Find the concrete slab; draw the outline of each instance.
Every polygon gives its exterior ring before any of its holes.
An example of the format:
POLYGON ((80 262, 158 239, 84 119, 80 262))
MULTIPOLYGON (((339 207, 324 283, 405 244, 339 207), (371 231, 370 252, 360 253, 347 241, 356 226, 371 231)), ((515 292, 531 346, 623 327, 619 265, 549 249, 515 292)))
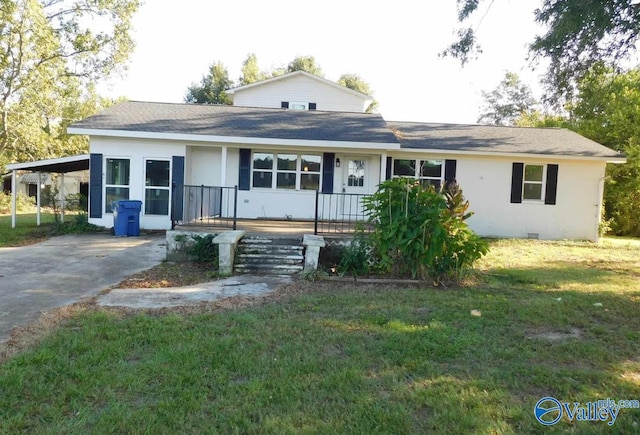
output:
POLYGON ((126 277, 159 264, 165 257, 165 234, 145 235, 139 237, 117 238, 107 234, 88 234, 55 237, 41 243, 24 247, 0 248, 0 342, 7 340, 11 329, 15 326, 24 325, 37 319, 42 312, 73 303, 84 297, 96 296, 101 290, 117 284, 126 277))
POLYGON ((100 296, 97 300, 98 304, 104 306, 125 307, 137 309, 154 308, 165 308, 189 305, 205 301, 209 302, 235 296, 260 296, 276 290, 280 286, 291 282, 291 278, 287 276, 262 276, 241 275, 212 282, 185 287, 154 289, 113 289, 108 293, 100 296))

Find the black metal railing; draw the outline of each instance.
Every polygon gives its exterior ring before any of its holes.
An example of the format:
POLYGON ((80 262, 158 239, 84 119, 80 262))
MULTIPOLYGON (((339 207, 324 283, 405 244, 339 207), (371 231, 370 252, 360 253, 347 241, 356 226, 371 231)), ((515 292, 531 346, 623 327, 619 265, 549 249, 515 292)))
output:
POLYGON ((315 234, 328 233, 354 233, 359 226, 367 232, 371 231, 372 227, 369 223, 369 218, 364 208, 362 199, 371 195, 365 194, 337 193, 323 193, 316 190, 316 206, 314 228, 315 234))
POLYGON ((183 185, 174 185, 172 197, 172 229, 177 225, 211 226, 236 229, 237 221, 237 186, 232 187, 183 185))

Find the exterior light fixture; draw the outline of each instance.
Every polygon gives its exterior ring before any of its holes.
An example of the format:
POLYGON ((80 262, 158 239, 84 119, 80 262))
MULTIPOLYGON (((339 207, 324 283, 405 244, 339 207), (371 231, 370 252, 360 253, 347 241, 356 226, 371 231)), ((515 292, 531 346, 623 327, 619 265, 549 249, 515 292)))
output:
POLYGON ((341 164, 340 160, 338 157, 336 160, 336 167, 338 167, 339 168, 341 164))

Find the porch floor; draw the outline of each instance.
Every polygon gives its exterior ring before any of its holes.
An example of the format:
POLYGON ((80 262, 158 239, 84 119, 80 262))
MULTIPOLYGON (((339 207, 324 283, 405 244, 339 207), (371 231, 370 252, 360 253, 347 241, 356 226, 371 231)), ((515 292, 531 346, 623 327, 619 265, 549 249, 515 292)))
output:
MULTIPOLYGON (((248 219, 237 219, 236 229, 245 231, 248 234, 265 234, 291 236, 297 236, 301 237, 305 234, 314 234, 314 221, 288 220, 248 219)), ((326 237, 352 237, 357 223, 347 223, 341 222, 337 223, 323 222, 319 222, 318 227, 319 231, 318 235, 326 237)), ((177 225, 175 229, 178 230, 198 232, 207 232, 228 231, 232 229, 228 226, 216 225, 187 225, 177 225)))

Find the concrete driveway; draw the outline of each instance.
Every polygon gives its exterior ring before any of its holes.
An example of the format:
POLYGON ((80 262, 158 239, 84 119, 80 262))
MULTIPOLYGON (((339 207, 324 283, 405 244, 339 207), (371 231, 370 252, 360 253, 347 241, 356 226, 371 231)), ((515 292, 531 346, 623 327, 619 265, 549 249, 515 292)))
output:
POLYGON ((39 244, 22 247, 0 248, 0 342, 7 341, 10 330, 15 326, 24 325, 37 319, 42 312, 78 301, 83 297, 94 296, 102 290, 119 283, 123 278, 156 265, 165 259, 166 252, 164 235, 145 235, 138 237, 117 238, 106 234, 57 236, 39 244))

